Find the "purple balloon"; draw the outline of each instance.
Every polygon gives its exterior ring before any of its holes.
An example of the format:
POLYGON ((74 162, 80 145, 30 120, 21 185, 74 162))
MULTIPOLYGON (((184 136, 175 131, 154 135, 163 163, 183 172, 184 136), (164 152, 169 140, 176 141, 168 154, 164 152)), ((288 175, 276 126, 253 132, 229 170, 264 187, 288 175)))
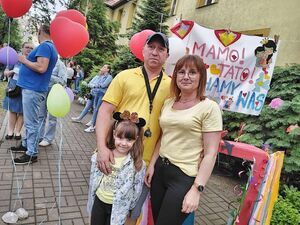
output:
POLYGON ((15 65, 18 61, 18 55, 16 51, 12 48, 8 46, 6 47, 4 47, 0 49, 0 63, 4 64, 5 65, 15 65))
POLYGON ((65 89, 69 97, 71 104, 73 102, 74 98, 74 94, 72 90, 68 87, 65 88, 65 89))

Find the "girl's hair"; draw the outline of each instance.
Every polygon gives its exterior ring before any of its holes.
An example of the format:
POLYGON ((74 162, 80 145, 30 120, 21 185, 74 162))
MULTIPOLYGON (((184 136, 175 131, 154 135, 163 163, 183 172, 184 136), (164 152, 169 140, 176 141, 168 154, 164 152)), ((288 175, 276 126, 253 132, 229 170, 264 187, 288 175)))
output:
POLYGON ((130 153, 132 158, 133 158, 134 162, 135 169, 138 171, 142 168, 143 162, 142 160, 143 156, 143 128, 138 128, 137 125, 129 120, 123 120, 123 121, 115 123, 114 130, 112 126, 112 128, 110 132, 110 136, 108 142, 108 146, 110 149, 114 149, 115 145, 113 135, 113 130, 115 131, 114 135, 120 138, 125 138, 131 140, 135 140, 135 142, 132 147, 129 153, 130 153))
POLYGON ((204 62, 203 61, 199 56, 195 55, 185 55, 177 61, 173 74, 171 82, 170 90, 171 92, 171 96, 175 97, 175 101, 179 100, 181 94, 181 90, 179 88, 177 84, 177 72, 185 66, 188 67, 195 66, 197 71, 200 75, 199 74, 200 77, 198 87, 197 96, 201 101, 205 99, 205 90, 207 78, 207 74, 204 62))
MULTIPOLYGON (((263 44, 263 47, 272 48, 273 48, 273 53, 274 53, 278 50, 276 49, 277 47, 276 43, 272 40, 267 40, 269 41, 265 44, 263 44)), ((272 58, 273 54, 269 54, 271 55, 268 55, 267 59, 267 63, 269 63, 270 59, 272 58)))

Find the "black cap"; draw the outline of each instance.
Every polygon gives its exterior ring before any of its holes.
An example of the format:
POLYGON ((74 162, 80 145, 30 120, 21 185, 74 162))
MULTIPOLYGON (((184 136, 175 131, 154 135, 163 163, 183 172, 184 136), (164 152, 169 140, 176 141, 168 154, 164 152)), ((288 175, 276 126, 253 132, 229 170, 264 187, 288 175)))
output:
POLYGON ((155 33, 151 35, 147 38, 146 43, 147 44, 153 41, 154 38, 157 38, 161 40, 161 42, 166 49, 167 47, 168 52, 169 50, 169 44, 168 37, 164 34, 160 32, 155 32, 155 33))

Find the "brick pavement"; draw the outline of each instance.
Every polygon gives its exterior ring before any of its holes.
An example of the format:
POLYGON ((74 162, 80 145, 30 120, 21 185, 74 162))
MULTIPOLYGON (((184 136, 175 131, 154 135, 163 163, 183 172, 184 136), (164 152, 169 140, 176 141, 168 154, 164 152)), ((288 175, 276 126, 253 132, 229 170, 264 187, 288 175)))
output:
MULTIPOLYGON (((13 209, 13 206, 17 197, 17 176, 21 182, 26 170, 26 175, 20 195, 23 203, 23 207, 29 212, 29 218, 25 220, 16 222, 19 224, 35 224, 56 225, 58 220, 58 169, 57 164, 58 160, 59 132, 60 128, 58 126, 55 143, 47 147, 39 148, 39 155, 38 162, 28 166, 17 166, 17 171, 14 172, 11 160, 11 156, 7 149, 11 146, 17 145, 17 141, 5 141, 0 145, 0 217, 8 211, 13 209)), ((71 112, 63 119, 61 119, 63 136, 62 151, 61 174, 61 206, 60 211, 61 221, 63 225, 80 225, 88 224, 88 217, 86 213, 86 207, 90 165, 90 157, 95 147, 96 142, 94 134, 84 132, 85 124, 91 117, 91 113, 84 119, 84 123, 80 124, 70 122, 70 117, 79 115, 82 106, 73 103, 71 112)), ((209 182, 208 186, 201 200, 199 209, 196 214, 196 225, 217 225, 226 224, 228 213, 228 203, 231 201, 221 192, 222 188, 218 186, 215 182, 209 182)), ((213 176, 212 179, 218 180, 218 177, 213 176)), ((21 207, 18 201, 16 208, 21 207)), ((0 225, 5 224, 0 219, 0 225)))

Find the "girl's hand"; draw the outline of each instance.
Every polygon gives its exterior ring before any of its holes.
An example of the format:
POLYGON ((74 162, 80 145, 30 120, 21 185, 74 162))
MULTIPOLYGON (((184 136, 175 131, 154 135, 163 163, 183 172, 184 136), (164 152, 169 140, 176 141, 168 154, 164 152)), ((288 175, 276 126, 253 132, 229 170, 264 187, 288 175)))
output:
POLYGON ((149 165, 146 172, 144 180, 145 183, 150 189, 152 177, 154 173, 154 166, 150 165, 149 165))
POLYGON ((191 188, 189 191, 188 191, 184 198, 182 206, 182 210, 180 210, 184 213, 190 213, 196 211, 198 208, 200 197, 200 193, 193 184, 191 188))

